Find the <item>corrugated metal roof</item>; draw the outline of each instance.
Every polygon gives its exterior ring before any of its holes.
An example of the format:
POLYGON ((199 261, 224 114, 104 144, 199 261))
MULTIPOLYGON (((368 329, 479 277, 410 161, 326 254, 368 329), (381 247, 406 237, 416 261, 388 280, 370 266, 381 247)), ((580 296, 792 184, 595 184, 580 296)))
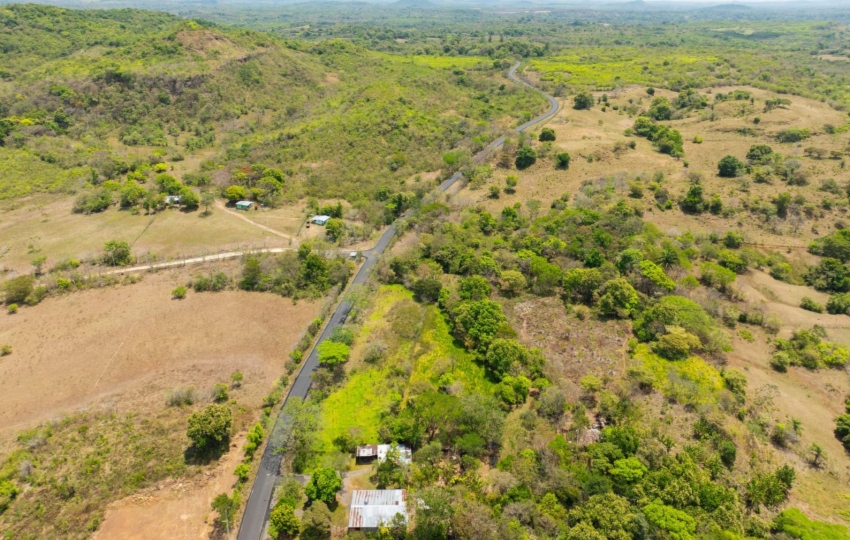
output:
POLYGON ((397 514, 401 514, 407 521, 406 498, 406 490, 355 490, 352 495, 349 522, 349 528, 358 529, 368 529, 375 528, 392 521, 397 514))

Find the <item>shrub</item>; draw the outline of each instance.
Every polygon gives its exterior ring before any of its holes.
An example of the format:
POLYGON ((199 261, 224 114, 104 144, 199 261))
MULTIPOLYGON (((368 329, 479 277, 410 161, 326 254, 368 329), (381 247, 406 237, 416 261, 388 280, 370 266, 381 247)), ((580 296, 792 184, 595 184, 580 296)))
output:
POLYGON ((105 243, 102 259, 104 263, 110 266, 126 266, 132 263, 132 257, 129 244, 124 241, 120 241, 112 240, 105 243))
POLYGON ((758 144, 751 146, 746 155, 746 159, 752 163, 763 163, 769 160, 769 158, 773 155, 773 151, 770 146, 762 144, 758 144))
POLYGON ((826 311, 831 314, 850 314, 850 294, 846 293, 838 293, 830 296, 826 305, 826 311))
POLYGON ((35 283, 35 277, 28 275, 23 275, 6 281, 3 285, 5 302, 11 306, 25 302, 33 291, 35 283))
POLYGON ((652 344, 652 350, 663 357, 672 360, 680 360, 685 359, 690 355, 691 350, 699 348, 701 344, 699 338, 680 327, 672 326, 667 327, 667 333, 660 338, 657 342, 652 344))
POLYGON ((680 132, 667 126, 656 124, 647 117, 643 116, 637 119, 634 125, 634 131, 637 135, 648 138, 652 142, 659 152, 670 155, 677 158, 684 156, 683 143, 683 139, 680 132))
POLYGON ((185 298, 187 293, 187 288, 181 285, 176 287, 176 288, 172 290, 172 298, 175 299, 181 300, 185 298))
POLYGON ((244 463, 240 463, 234 470, 234 474, 237 478, 239 483, 244 483, 248 481, 250 470, 250 466, 244 463))
POLYGON ((739 159, 730 155, 723 157, 718 164, 718 172, 720 177, 729 178, 733 178, 738 176, 745 166, 739 159))
POLYGON ((693 141, 693 143, 698 144, 702 144, 703 140, 703 138, 699 136, 694 136, 693 141))
POLYGON ((848 451, 850 451, 850 414, 845 414, 840 416, 839 416, 836 422, 836 427, 834 431, 835 435, 848 451))
POLYGON ((195 448, 200 451, 206 451, 226 444, 229 439, 232 425, 232 411, 226 405, 214 404, 191 414, 188 420, 187 435, 195 448))
POLYGON ((0 356, 8 356, 12 354, 12 346, 8 344, 3 344, 5 345, 0 346, 0 356))
POLYGON ((600 311, 606 315, 615 316, 622 318, 629 318, 637 307, 639 302, 638 294, 625 278, 617 278, 607 282, 604 286, 604 293, 600 299, 599 304, 600 311))
POLYGON ((695 214, 699 214, 705 211, 708 207, 709 203, 705 199, 703 195, 704 189, 702 185, 698 183, 694 183, 690 187, 684 198, 682 198, 679 204, 682 211, 686 213, 695 214))
POLYGON ((653 99, 649 109, 649 116, 654 120, 671 120, 674 110, 669 100, 664 97, 657 97, 653 99))
POLYGON ((724 246, 731 249, 735 249, 740 248, 743 243, 743 234, 731 231, 729 231, 724 235, 723 240, 724 246))
POLYGON ((167 406, 185 406, 192 405, 195 401, 195 393, 194 388, 189 387, 189 388, 171 390, 168 395, 166 401, 167 406))
POLYGON ((73 208, 73 213, 81 213, 88 214, 101 212, 107 209, 113 202, 113 195, 110 189, 104 188, 97 191, 84 192, 76 198, 73 208))
POLYGON ((571 158, 570 154, 566 152, 562 152, 557 154, 556 159, 556 167, 564 169, 568 169, 570 164, 571 158))
POLYGON ((718 453, 722 463, 729 469, 733 467, 736 460, 737 452, 737 448, 733 441, 726 439, 721 439, 717 445, 718 453))
POLYGON ((588 92, 582 89, 574 98, 574 104, 573 108, 577 110, 584 110, 591 109, 594 103, 594 97, 588 92))
POLYGON ((236 371, 231 374, 231 388, 237 388, 241 387, 244 379, 244 374, 240 371, 236 371))
POLYGON ((811 253, 825 257, 837 259, 843 263, 850 261, 850 229, 842 229, 826 237, 815 240, 808 246, 811 253))
POLYGON ((326 366, 333 366, 341 364, 348 360, 350 352, 349 346, 344 343, 340 343, 331 341, 324 341, 317 347, 319 363, 326 366))
POLYGON ((212 391, 212 400, 219 403, 227 401, 228 397, 228 386, 224 383, 214 383, 212 391))
POLYGON ((364 354, 364 361, 371 364, 375 364, 384 358, 387 350, 387 345, 381 341, 369 343, 364 354))
POLYGON ((9 314, 13 314, 17 313, 19 308, 18 304, 14 303, 7 305, 7 311, 9 314))
POLYGON ((640 271, 642 276, 647 279, 660 289, 664 291, 670 292, 674 290, 676 285, 674 281, 668 277, 662 268, 651 261, 647 260, 643 260, 639 264, 640 271))
POLYGON ((230 283, 229 277, 224 272, 219 272, 206 276, 197 276, 194 280, 192 285, 194 292, 201 292, 210 291, 217 292, 226 289, 230 283))
POLYGON ((808 129, 794 128, 791 128, 781 131, 777 135, 777 140, 781 143, 791 143, 803 141, 811 136, 811 135, 808 129))
POLYGON ((555 141, 556 137, 555 131, 551 128, 546 127, 542 129, 539 135, 538 139, 540 142, 555 141))
POLYGON ((276 504, 269 515, 269 533, 273 539, 282 540, 288 540, 297 537, 301 531, 301 523, 295 512, 293 505, 289 504, 276 504))
POLYGON ((342 343, 350 347, 353 343, 355 339, 355 334, 353 329, 348 326, 337 326, 332 331, 328 339, 333 342, 342 343))
POLYGON ((230 185, 224 192, 224 196, 227 200, 231 202, 235 202, 246 199, 247 193, 244 187, 239 185, 230 185))
POLYGON ((458 290, 459 295, 462 300, 468 300, 477 301, 484 300, 489 298, 492 290, 490 283, 483 276, 469 276, 461 279, 459 283, 458 290))
POLYGON ((515 164, 518 169, 524 169, 529 167, 535 163, 537 158, 537 154, 534 149, 529 146, 522 146, 517 152, 515 160, 515 164))
POLYGON ((817 313, 822 313, 824 310, 823 306, 819 304, 809 297, 803 297, 801 301, 800 307, 805 310, 817 313))
POLYGON ((736 276, 735 272, 729 269, 707 260, 700 265, 701 275, 701 279, 706 286, 717 288, 722 291, 727 289, 735 280, 736 276))

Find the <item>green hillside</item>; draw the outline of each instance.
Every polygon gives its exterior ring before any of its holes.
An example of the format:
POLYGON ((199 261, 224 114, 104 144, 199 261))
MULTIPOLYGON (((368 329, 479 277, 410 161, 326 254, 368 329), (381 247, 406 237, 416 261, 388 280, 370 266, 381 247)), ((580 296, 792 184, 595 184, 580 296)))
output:
POLYGON ((510 126, 544 106, 541 97, 507 82, 494 64, 434 67, 374 53, 341 41, 308 44, 282 40, 260 33, 136 10, 76 11, 33 5, 12 5, 0 11, 0 48, 6 52, 0 87, 0 131, 5 147, 27 153, 61 169, 60 177, 74 171, 75 181, 53 181, 54 173, 39 166, 23 177, 14 171, 0 180, 0 197, 6 198, 37 191, 80 189, 85 182, 123 181, 127 173, 144 169, 145 165, 194 158, 193 174, 183 180, 194 185, 250 183, 237 174, 254 165, 282 169, 286 175, 283 198, 299 198, 307 195, 345 197, 353 202, 383 184, 399 190, 399 181, 443 165, 442 154, 459 144, 468 146, 470 153, 495 136, 488 124, 494 120, 510 126))

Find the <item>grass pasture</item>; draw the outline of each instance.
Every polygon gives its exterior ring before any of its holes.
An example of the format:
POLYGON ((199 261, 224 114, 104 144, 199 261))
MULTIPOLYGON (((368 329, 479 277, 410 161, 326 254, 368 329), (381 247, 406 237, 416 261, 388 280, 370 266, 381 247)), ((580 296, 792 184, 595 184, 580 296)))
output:
MULTIPOLYGON (((287 240, 216 208, 207 216, 202 211, 184 212, 174 209, 165 210, 154 215, 136 214, 113 207, 101 213, 88 215, 71 213, 72 201, 43 196, 24 203, 6 203, 8 210, 0 215, 0 264, 7 269, 22 272, 29 271, 30 261, 38 255, 48 256, 47 268, 59 260, 74 258, 82 261, 100 256, 105 242, 112 240, 124 240, 131 244, 134 255, 143 258, 147 255, 161 259, 170 259, 261 247, 289 247, 287 240)), ((284 219, 292 207, 285 207, 269 213, 282 219, 268 219, 268 226, 282 232, 297 230, 296 219, 284 219), (287 229, 277 229, 282 224, 287 229)), ((252 212, 247 217, 253 218, 262 212, 252 212)))

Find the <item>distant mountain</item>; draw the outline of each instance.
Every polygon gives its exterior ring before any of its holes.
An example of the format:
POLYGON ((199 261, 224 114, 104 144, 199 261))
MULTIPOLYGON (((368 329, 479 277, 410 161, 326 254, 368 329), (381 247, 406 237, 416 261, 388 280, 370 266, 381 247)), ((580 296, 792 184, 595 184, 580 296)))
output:
POLYGON ((424 9, 438 7, 434 3, 429 0, 399 0, 390 4, 390 6, 394 7, 405 8, 413 8, 424 9))
POLYGON ((703 11, 749 11, 753 9, 751 6, 740 4, 721 4, 719 5, 703 8, 703 11))

